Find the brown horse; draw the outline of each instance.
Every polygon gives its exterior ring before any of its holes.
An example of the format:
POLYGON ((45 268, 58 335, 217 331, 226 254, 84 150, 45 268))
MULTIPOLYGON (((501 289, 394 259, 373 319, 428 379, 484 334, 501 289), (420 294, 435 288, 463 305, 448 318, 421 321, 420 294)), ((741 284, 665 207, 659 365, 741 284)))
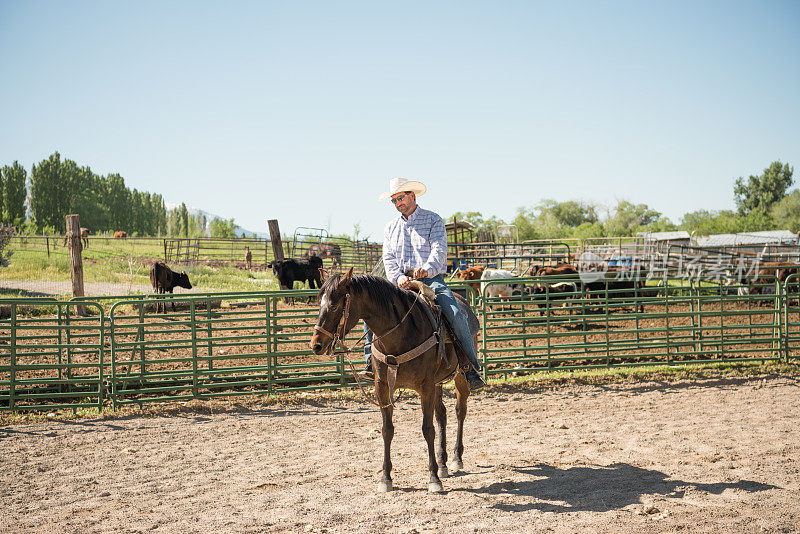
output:
MULTIPOLYGON (((352 267, 346 275, 336 274, 327 279, 319 292, 320 313, 309 345, 315 354, 331 353, 336 343, 362 319, 374 333, 372 361, 375 393, 382 415, 382 433, 384 444, 384 460, 379 490, 384 492, 392 490, 390 448, 394 432, 391 382, 398 388, 413 389, 420 395, 423 419, 422 431, 428 447, 430 476, 428 488, 429 492, 438 493, 444 491, 440 479, 448 475, 445 428, 446 424, 446 413, 442 397, 442 383, 455 376, 457 400, 456 411, 458 426, 454 457, 449 467, 455 471, 463 469, 463 425, 466 414, 469 388, 462 372, 458 372, 460 359, 452 343, 448 343, 442 356, 437 343, 432 318, 418 294, 395 286, 382 278, 368 275, 352 275, 352 267), (434 441, 439 432, 434 451, 434 441)), ((465 310, 472 314, 469 321, 475 343, 477 319, 464 301, 465 310)))

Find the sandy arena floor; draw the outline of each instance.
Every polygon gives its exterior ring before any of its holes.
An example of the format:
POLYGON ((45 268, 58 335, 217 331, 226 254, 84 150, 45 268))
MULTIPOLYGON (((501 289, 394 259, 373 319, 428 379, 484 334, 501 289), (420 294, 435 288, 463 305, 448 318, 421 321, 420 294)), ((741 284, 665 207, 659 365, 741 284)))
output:
MULTIPOLYGON (((644 382, 601 386, 571 386, 543 392, 505 388, 472 397, 467 421, 464 471, 444 480, 445 495, 428 495, 425 450, 418 402, 411 396, 395 413, 396 431, 393 447, 395 492, 377 494, 382 447, 379 414, 367 403, 327 401, 286 408, 255 407, 232 413, 184 413, 172 416, 50 422, 0 427, 0 526, 6 532, 464 532, 715 532, 794 532, 800 529, 800 378, 772 376, 669 383, 644 382)), ((449 447, 453 447, 453 398, 447 399, 450 418, 449 447)))

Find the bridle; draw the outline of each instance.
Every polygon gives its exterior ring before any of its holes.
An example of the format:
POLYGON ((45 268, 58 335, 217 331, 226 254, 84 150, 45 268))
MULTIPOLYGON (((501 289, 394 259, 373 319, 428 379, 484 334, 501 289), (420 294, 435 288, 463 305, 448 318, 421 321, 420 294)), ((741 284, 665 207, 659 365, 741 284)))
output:
MULTIPOLYGON (((332 342, 326 352, 326 354, 330 355, 334 354, 334 347, 338 344, 343 351, 335 354, 339 354, 352 352, 355 348, 367 335, 366 331, 356 342, 353 347, 349 348, 345 345, 343 340, 347 333, 346 327, 350 311, 351 295, 348 290, 345 295, 346 300, 344 312, 338 323, 335 333, 332 333, 318 325, 314 325, 314 331, 325 335, 331 338, 332 342)), ((350 366, 354 377, 361 391, 370 402, 382 409, 390 406, 394 406, 394 402, 400 398, 392 400, 390 393, 389 405, 383 405, 373 398, 367 393, 362 385, 358 375, 353 367, 353 363, 348 360, 350 366)), ((373 345, 382 338, 390 334, 400 326, 406 320, 413 310, 417 302, 424 298, 420 293, 416 293, 414 301, 402 319, 391 329, 380 336, 374 337, 372 341, 373 345)), ((393 388, 394 379, 390 377, 389 382, 390 392, 393 388)), ((439 336, 439 332, 437 329, 431 337, 435 338, 439 336)), ((394 375, 396 378, 396 372, 397 364, 394 364, 394 375)), ((376 346, 373 350, 380 353, 376 346)))
POLYGON ((346 299, 344 312, 337 326, 335 333, 332 333, 318 325, 314 325, 314 330, 330 337, 332 340, 330 347, 325 353, 329 355, 333 354, 334 347, 338 344, 344 352, 349 352, 353 349, 350 349, 345 345, 343 340, 347 333, 346 328, 347 322, 349 318, 351 298, 350 292, 348 291, 345 296, 346 299))
MULTIPOLYGON (((343 351, 337 354, 352 352, 357 344, 366 337, 366 331, 355 343, 353 347, 349 348, 345 345, 344 340, 347 333, 346 329, 350 311, 351 295, 349 291, 345 295, 346 302, 344 312, 338 323, 335 333, 332 333, 318 325, 314 325, 314 331, 318 332, 327 336, 332 339, 331 345, 325 353, 329 355, 334 354, 334 348, 337 344, 343 351)), ((395 330, 408 318, 418 301, 422 298, 419 293, 416 293, 414 301, 402 319, 391 329, 380 336, 373 337, 372 344, 390 334, 395 330)))

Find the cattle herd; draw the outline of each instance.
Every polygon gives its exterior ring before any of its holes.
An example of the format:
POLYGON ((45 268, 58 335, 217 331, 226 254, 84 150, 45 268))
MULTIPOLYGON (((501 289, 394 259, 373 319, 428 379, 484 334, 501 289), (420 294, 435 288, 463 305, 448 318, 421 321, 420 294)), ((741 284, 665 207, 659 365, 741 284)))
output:
MULTIPOLYGON (((645 280, 631 276, 630 270, 625 267, 603 265, 594 276, 579 276, 579 270, 572 264, 560 263, 555 266, 533 267, 525 271, 541 279, 530 285, 512 281, 519 276, 511 271, 479 265, 465 268, 455 273, 458 278, 468 284, 477 295, 484 295, 492 301, 513 300, 522 297, 533 300, 541 309, 548 305, 556 305, 579 298, 598 299, 606 295, 615 299, 635 299, 653 297, 662 294, 663 287, 646 286, 645 280), (553 283, 545 280, 550 277, 554 278, 553 283), (501 279, 505 282, 495 282, 501 279)), ((763 262, 755 274, 748 277, 734 277, 733 273, 726 273, 722 280, 721 292, 738 295, 759 295, 774 294, 776 281, 783 285, 791 275, 800 275, 800 265, 787 262, 763 262)), ((793 293, 800 292, 800 280, 789 289, 793 293)), ((637 300, 635 307, 640 312, 645 311, 642 302, 637 300)))
MULTIPOLYGON (((493 268, 483 265, 475 265, 456 271, 455 276, 469 286, 477 295, 486 297, 490 303, 501 305, 520 300, 531 301, 544 314, 545 308, 566 305, 579 299, 595 300, 607 297, 618 299, 634 299, 634 307, 640 312, 645 311, 641 299, 661 295, 662 287, 645 286, 645 281, 629 276, 627 267, 611 266, 590 266, 599 270, 595 276, 579 276, 579 269, 571 263, 560 263, 554 266, 531 266, 522 274, 539 280, 513 280, 521 275, 509 270, 493 268)), ((311 290, 321 288, 324 279, 323 258, 330 259, 332 268, 341 268, 341 249, 337 244, 322 243, 311 245, 301 258, 281 259, 266 263, 278 280, 281 291, 295 289, 295 282, 306 283, 311 290)), ((784 283, 790 275, 800 273, 800 265, 783 262, 764 262, 757 273, 746 281, 735 279, 731 273, 723 278, 722 291, 729 294, 748 295, 764 295, 774 292, 774 281, 784 283)), ((150 269, 150 279, 156 293, 172 292, 175 286, 192 288, 186 273, 174 273, 163 262, 156 262, 150 269)), ((245 263, 248 270, 252 265, 252 252, 246 247, 245 263)))
MULTIPOLYGON (((575 266, 567 263, 560 263, 554 266, 533 267, 527 270, 532 276, 544 279, 529 285, 511 280, 519 276, 512 271, 490 268, 482 265, 469 267, 456 272, 457 277, 468 284, 478 295, 483 295, 491 301, 511 301, 521 298, 531 299, 543 315, 546 307, 559 305, 564 306, 578 298, 597 299, 603 298, 607 294, 612 298, 634 298, 656 296, 658 288, 645 288, 645 281, 625 277, 607 277, 603 275, 585 280, 578 277, 579 271, 575 266), (545 281, 548 278, 554 278, 552 282, 545 281), (564 276, 571 279, 565 281, 564 276)), ((644 307, 640 301, 634 304, 641 313, 644 307)), ((613 272, 615 268, 608 268, 613 272)))

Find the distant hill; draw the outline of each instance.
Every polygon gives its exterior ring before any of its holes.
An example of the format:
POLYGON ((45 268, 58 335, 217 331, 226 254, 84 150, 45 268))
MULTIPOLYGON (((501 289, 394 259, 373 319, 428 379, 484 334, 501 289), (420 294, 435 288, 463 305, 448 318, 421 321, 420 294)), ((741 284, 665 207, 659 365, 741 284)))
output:
MULTIPOLYGON (((205 216, 207 220, 207 225, 206 232, 208 232, 208 224, 215 218, 226 220, 226 218, 206 211, 204 210, 187 205, 187 210, 194 215, 201 214, 205 216)), ((255 232, 241 227, 237 225, 235 228, 236 235, 240 237, 243 233, 247 237, 269 239, 269 234, 264 232, 255 232)), ((168 211, 175 208, 179 208, 180 204, 169 202, 165 202, 165 206, 168 211)))

